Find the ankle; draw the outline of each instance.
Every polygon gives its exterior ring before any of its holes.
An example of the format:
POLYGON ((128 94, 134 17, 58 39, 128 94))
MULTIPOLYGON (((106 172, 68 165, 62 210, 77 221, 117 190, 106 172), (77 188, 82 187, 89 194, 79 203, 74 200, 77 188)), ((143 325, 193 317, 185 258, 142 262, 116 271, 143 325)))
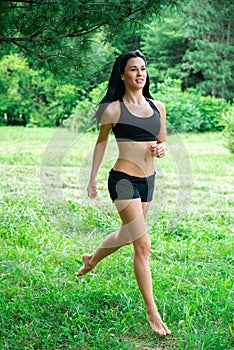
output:
POLYGON ((151 314, 155 312, 158 312, 158 309, 156 305, 154 304, 152 305, 150 305, 146 307, 146 312, 149 314, 151 314))

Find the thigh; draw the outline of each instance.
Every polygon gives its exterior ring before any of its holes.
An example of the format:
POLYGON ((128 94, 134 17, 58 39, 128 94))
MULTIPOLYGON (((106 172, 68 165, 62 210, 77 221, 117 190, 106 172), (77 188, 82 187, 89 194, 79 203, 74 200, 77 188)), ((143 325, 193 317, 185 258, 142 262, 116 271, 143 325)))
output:
POLYGON ((148 212, 151 202, 142 202, 142 209, 144 217, 146 218, 148 212))
MULTIPOLYGON (((139 197, 131 200, 115 200, 114 202, 119 213, 122 223, 121 230, 121 234, 125 235, 129 238, 128 241, 133 242, 141 237, 147 233, 147 230, 145 222, 145 218, 142 203, 139 197)), ((144 209, 146 210, 146 206, 144 209)))
POLYGON ((137 217, 144 217, 142 203, 140 198, 134 198, 136 199, 116 200, 115 199, 114 203, 117 209, 123 224, 126 224, 130 222, 136 218, 137 217))

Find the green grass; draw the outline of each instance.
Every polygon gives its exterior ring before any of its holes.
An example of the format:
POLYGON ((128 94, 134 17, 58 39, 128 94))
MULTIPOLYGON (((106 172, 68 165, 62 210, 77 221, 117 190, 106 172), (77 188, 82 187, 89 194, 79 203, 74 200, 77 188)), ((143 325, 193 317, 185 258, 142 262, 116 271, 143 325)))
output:
POLYGON ((224 147, 221 134, 195 134, 173 135, 168 136, 169 151, 167 157, 156 162, 157 182, 154 200, 147 220, 152 243, 151 264, 155 296, 159 309, 172 332, 171 336, 162 339, 153 334, 145 318, 144 306, 135 281, 132 265, 132 246, 125 247, 99 264, 94 271, 78 280, 74 274, 81 265, 81 253, 92 251, 106 235, 119 226, 119 219, 106 191, 106 180, 116 154, 112 137, 98 178, 99 196, 95 201, 86 198, 86 189, 91 163, 92 151, 97 134, 71 135, 64 130, 46 129, 0 128, 0 140, 1 185, 0 200, 1 233, 0 267, 1 277, 0 300, 1 309, 0 316, 0 349, 55 349, 100 350, 108 349, 125 350, 140 349, 144 350, 181 349, 227 350, 233 348, 233 306, 232 302, 233 264, 233 158, 224 147))

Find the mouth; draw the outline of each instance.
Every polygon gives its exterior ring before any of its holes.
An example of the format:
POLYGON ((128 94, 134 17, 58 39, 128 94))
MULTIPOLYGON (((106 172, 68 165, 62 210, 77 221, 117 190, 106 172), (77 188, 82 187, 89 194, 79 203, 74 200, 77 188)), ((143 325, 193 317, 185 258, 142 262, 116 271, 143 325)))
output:
POLYGON ((144 80, 142 79, 137 79, 136 82, 137 83, 139 84, 144 83, 144 80))

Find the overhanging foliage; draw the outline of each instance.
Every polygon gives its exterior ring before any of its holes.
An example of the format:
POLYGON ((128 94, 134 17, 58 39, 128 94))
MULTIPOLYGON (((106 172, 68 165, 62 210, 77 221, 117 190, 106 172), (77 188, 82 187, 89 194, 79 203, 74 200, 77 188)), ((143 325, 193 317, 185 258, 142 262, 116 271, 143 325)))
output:
POLYGON ((89 47, 92 34, 103 29, 115 36, 127 24, 138 25, 146 19, 148 20, 153 13, 160 13, 162 9, 168 6, 177 4, 180 0, 133 0, 129 1, 123 0, 107 0, 109 1, 97 0, 88 1, 82 0, 25 0, 21 1, 0 1, 1 24, 0 41, 4 45, 5 49, 16 45, 22 51, 28 54, 38 57, 43 60, 64 59, 74 58, 78 59, 82 57, 81 53, 86 51, 89 47))

